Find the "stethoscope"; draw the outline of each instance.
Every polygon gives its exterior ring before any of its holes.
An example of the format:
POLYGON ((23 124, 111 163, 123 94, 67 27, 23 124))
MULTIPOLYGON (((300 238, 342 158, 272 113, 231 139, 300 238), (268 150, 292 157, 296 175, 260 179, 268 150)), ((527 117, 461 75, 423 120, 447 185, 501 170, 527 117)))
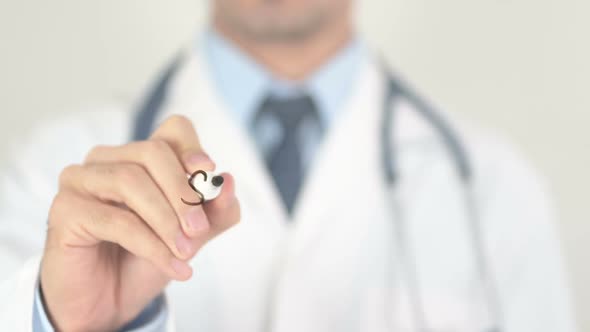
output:
MULTIPOLYGON (((435 108, 413 92, 405 82, 393 75, 391 71, 382 66, 386 84, 386 91, 382 106, 380 136, 383 174, 391 200, 390 209, 396 226, 394 234, 397 253, 405 275, 404 279, 409 292, 409 304, 416 330, 420 332, 433 332, 428 327, 424 300, 418 280, 416 263, 407 240, 405 218, 398 194, 399 170, 395 142, 392 138, 395 130, 395 108, 391 106, 396 101, 403 100, 410 103, 419 114, 433 129, 441 139, 453 163, 460 181, 470 237, 474 261, 483 290, 484 301, 490 320, 490 328, 485 332, 499 332, 503 331, 500 300, 485 251, 480 222, 480 218, 473 193, 473 178, 472 165, 465 149, 455 132, 435 108)), ((168 86, 181 64, 182 58, 178 56, 161 74, 137 110, 133 124, 132 140, 144 140, 148 138, 154 126, 158 113, 161 109, 166 98, 168 86)))

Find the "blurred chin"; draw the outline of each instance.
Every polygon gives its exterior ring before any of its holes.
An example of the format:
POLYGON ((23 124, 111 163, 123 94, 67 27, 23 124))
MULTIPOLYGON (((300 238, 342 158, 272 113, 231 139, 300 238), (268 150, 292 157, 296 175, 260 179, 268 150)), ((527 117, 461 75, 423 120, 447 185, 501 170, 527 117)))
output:
POLYGON ((240 0, 218 0, 217 17, 225 27, 231 29, 233 33, 239 34, 248 39, 265 42, 272 42, 291 41, 305 39, 311 36, 321 29, 330 20, 332 15, 336 10, 327 5, 330 1, 302 1, 291 5, 293 1, 270 0, 250 1, 250 6, 240 6, 240 0))

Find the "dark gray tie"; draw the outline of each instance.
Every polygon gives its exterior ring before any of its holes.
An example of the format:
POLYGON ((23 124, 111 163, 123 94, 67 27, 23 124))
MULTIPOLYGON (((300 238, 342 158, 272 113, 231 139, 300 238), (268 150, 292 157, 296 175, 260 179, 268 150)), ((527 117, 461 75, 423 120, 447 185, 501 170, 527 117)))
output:
POLYGON ((305 122, 313 121, 319 123, 318 112, 312 99, 307 94, 295 97, 285 98, 268 97, 261 105, 255 119, 255 124, 264 120, 276 121, 280 127, 281 135, 277 136, 277 140, 268 150, 265 155, 268 168, 279 191, 285 206, 290 214, 293 208, 305 176, 302 157, 301 137, 306 134, 300 126, 305 122))

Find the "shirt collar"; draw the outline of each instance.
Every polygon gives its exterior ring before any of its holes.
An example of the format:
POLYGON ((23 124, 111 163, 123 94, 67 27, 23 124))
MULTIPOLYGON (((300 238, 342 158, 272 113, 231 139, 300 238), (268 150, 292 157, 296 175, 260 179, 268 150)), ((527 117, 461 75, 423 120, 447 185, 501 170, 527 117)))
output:
POLYGON ((292 95, 304 92, 310 93, 317 105, 321 119, 326 125, 330 124, 343 104, 351 93, 355 82, 360 70, 360 65, 366 52, 363 45, 355 38, 313 74, 299 82, 294 82, 277 79, 269 70, 246 54, 240 49, 215 31, 209 29, 204 36, 202 48, 204 52, 205 60, 209 66, 213 82, 222 99, 230 111, 236 115, 242 125, 249 126, 262 99, 271 93, 279 97, 292 95))

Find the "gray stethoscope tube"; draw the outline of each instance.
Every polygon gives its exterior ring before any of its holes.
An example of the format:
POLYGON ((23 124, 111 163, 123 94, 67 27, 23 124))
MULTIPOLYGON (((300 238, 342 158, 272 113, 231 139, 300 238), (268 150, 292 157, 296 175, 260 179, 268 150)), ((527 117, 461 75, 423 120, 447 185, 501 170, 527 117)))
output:
POLYGON ((468 223, 467 227, 470 235, 471 245, 479 279, 482 285, 484 300, 492 326, 488 332, 502 332, 502 315, 498 291, 495 284, 485 252, 479 212, 476 203, 473 191, 473 173, 469 158, 459 139, 451 128, 435 109, 406 86, 402 80, 393 76, 390 70, 383 70, 387 86, 386 96, 383 100, 381 130, 380 134, 382 162, 385 179, 388 185, 391 198, 391 214, 396 224, 395 234, 396 248, 405 272, 407 286, 410 293, 410 305, 417 329, 421 332, 429 331, 426 316, 425 305, 418 280, 417 274, 416 263, 405 235, 407 228, 405 215, 397 193, 398 179, 400 175, 397 163, 395 142, 392 137, 395 130, 395 108, 391 105, 398 99, 403 99, 413 105, 416 111, 431 125, 445 145, 458 173, 468 223))
MULTIPOLYGON (((416 328, 421 332, 429 331, 426 317, 425 306, 418 281, 415 260, 407 242, 405 219, 403 208, 397 195, 397 185, 400 174, 397 166, 396 149, 392 136, 394 132, 395 108, 391 106, 396 99, 404 99, 413 105, 416 110, 433 128, 437 132, 444 143, 453 161, 463 188, 462 192, 468 223, 467 227, 471 238, 471 245, 478 274, 484 289, 485 303, 492 322, 492 327, 488 332, 502 332, 501 309, 497 291, 490 269, 490 265, 485 254, 479 215, 472 191, 472 169, 466 152, 454 132, 434 108, 416 95, 400 79, 393 76, 389 70, 385 69, 383 71, 387 86, 385 99, 383 99, 380 137, 383 172, 391 197, 391 214, 396 226, 395 238, 396 248, 406 277, 406 281, 410 296, 410 304, 416 328)), ((154 128, 154 123, 166 97, 169 84, 182 62, 182 57, 177 57, 161 74, 145 98, 137 111, 133 125, 132 141, 147 139, 154 128)), ((388 315, 387 319, 391 320, 394 315, 388 315)))

